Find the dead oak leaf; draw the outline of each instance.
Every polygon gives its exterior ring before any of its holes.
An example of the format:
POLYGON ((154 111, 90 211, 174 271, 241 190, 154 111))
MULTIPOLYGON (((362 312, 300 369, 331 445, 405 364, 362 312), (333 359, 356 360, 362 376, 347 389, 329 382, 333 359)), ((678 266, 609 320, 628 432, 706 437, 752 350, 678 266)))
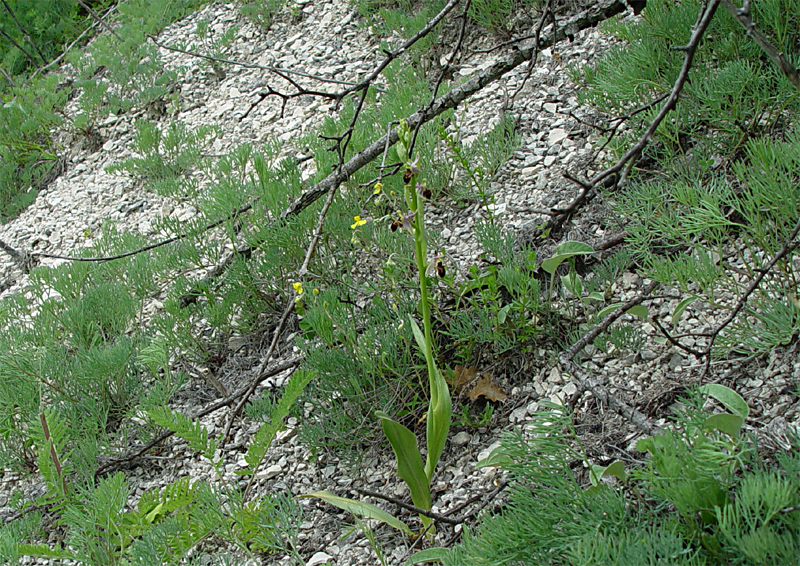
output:
POLYGON ((488 374, 482 374, 481 376, 472 388, 467 392, 467 397, 473 401, 477 400, 481 397, 485 397, 487 400, 497 402, 505 400, 507 397, 507 393, 493 382, 488 374))
POLYGON ((507 393, 492 381, 491 374, 485 372, 479 373, 476 368, 472 367, 465 368, 461 365, 456 365, 450 374, 449 382, 457 394, 465 394, 471 401, 476 401, 481 397, 493 402, 504 401, 507 397, 507 393))

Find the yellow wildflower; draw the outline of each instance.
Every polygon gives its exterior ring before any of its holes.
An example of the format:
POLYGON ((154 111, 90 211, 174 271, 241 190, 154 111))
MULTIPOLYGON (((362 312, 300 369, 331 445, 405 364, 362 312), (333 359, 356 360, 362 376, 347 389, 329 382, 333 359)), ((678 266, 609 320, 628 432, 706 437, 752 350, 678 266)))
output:
POLYGON ((383 186, 381 182, 377 182, 374 186, 374 190, 373 194, 376 195, 378 195, 381 191, 383 187, 383 186))
POLYGON ((367 221, 362 219, 361 218, 361 217, 357 215, 353 217, 355 221, 351 226, 351 229, 354 229, 367 223, 367 221))
POLYGON ((292 285, 298 296, 302 295, 304 291, 301 282, 296 282, 292 285))

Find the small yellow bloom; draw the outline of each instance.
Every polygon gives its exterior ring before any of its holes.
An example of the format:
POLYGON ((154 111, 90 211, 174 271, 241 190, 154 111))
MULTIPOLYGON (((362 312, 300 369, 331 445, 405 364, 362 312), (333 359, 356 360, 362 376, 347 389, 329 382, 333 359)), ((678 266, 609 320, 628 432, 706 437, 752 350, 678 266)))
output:
POLYGON ((313 295, 317 296, 318 294, 319 296, 320 290, 318 288, 314 288, 312 291, 313 295))
POLYGON ((355 220, 354 224, 351 225, 351 229, 354 229, 367 223, 367 221, 362 219, 361 218, 361 217, 357 215, 358 216, 354 216, 354 220, 355 220))
POLYGON ((383 186, 381 182, 377 182, 374 186, 374 190, 373 194, 376 195, 378 195, 381 191, 383 187, 383 186))
POLYGON ((296 282, 292 285, 298 296, 302 295, 304 291, 301 282, 296 282))

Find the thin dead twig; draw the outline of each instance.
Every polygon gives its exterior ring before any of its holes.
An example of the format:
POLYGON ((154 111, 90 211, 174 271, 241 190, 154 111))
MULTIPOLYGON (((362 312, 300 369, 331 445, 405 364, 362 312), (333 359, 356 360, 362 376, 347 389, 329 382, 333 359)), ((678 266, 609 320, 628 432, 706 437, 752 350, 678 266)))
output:
POLYGON ((646 416, 611 393, 607 387, 574 362, 573 358, 587 345, 608 328, 630 308, 645 301, 658 283, 652 282, 643 288, 637 296, 625 303, 607 316, 569 348, 560 354, 558 359, 563 369, 572 375, 577 382, 579 393, 588 390, 596 397, 605 403, 613 410, 627 419, 639 428, 651 435, 657 434, 662 430, 646 416))
POLYGON ((363 488, 354 488, 359 494, 370 497, 381 499, 407 510, 430 518, 437 522, 452 525, 458 525, 464 523, 476 515, 484 508, 508 485, 506 481, 500 480, 492 491, 483 496, 476 496, 464 504, 459 505, 446 515, 423 509, 408 503, 398 498, 363 488), (482 500, 482 504, 475 510, 463 515, 455 517, 449 516, 454 512, 478 500, 482 500))
POLYGON ((750 296, 759 286, 764 277, 769 273, 776 264, 800 245, 800 242, 795 241, 800 231, 800 220, 799 218, 793 229, 784 242, 781 248, 767 264, 764 268, 760 269, 758 274, 739 298, 729 314, 715 329, 711 334, 709 343, 703 353, 706 357, 706 366, 704 372, 707 373, 710 366, 711 354, 715 341, 724 328, 728 326, 745 306, 750 296))
MULTIPOLYGON (((106 262, 125 258, 158 248, 189 237, 193 233, 189 232, 184 232, 173 237, 126 252, 111 256, 86 257, 70 256, 40 252, 31 253, 30 256, 35 257, 57 259, 80 262, 106 262)), ((251 210, 257 199, 252 202, 234 211, 224 218, 206 225, 201 231, 207 231, 219 226, 227 221, 235 219, 240 215, 251 210)), ((0 246, 13 257, 15 255, 6 247, 0 246)))
MULTIPOLYGON (((145 445, 129 452, 125 456, 111 460, 99 466, 95 472, 95 477, 107 472, 125 463, 140 457, 148 451, 175 434, 171 431, 167 431, 159 435, 145 445)), ((250 386, 250 383, 225 398, 215 402, 194 414, 189 417, 194 420, 212 413, 232 403, 247 391, 250 386)), ((299 356, 284 361, 260 373, 260 377, 261 381, 283 372, 296 368, 303 359, 303 356, 299 356)))
POLYGON ((123 39, 111 27, 105 20, 104 17, 97 13, 93 8, 88 5, 82 0, 76 0, 90 15, 96 22, 112 35, 120 42, 123 42, 123 39))
POLYGON ((425 27, 393 51, 386 52, 386 56, 382 62, 363 80, 357 84, 338 93, 337 98, 341 100, 348 95, 368 88, 372 83, 391 62, 400 56, 418 41, 428 35, 438 24, 455 6, 460 0, 450 0, 442 9, 439 13, 430 20, 425 27))
MULTIPOLYGON (((60 55, 48 64, 39 68, 29 77, 25 83, 25 86, 29 85, 32 80, 41 73, 50 68, 60 63, 73 47, 81 41, 99 24, 95 21, 86 29, 71 43, 66 47, 60 55)), ((118 9, 116 3, 115 5, 107 9, 103 17, 107 16, 118 9)), ((84 21, 91 19, 91 17, 87 17, 84 21)))
MULTIPOLYGON (((261 376, 263 369, 267 365, 274 354, 281 335, 290 315, 294 310, 294 296, 285 305, 280 321, 273 332, 272 340, 262 363, 257 372, 255 377, 230 415, 223 434, 222 439, 227 438, 236 417, 255 391, 257 387, 263 380, 261 376)), ((307 273, 310 262, 319 241, 328 211, 334 199, 336 190, 332 190, 329 194, 323 207, 319 214, 318 222, 311 241, 308 247, 303 263, 298 272, 298 279, 302 279, 307 273)), ((255 478, 254 473, 244 493, 248 492, 255 478)))
POLYGON ((229 64, 233 66, 238 66, 249 69, 257 69, 264 70, 275 73, 288 74, 308 78, 322 82, 343 85, 355 85, 356 83, 334 79, 330 79, 304 72, 280 67, 263 65, 216 57, 168 45, 158 41, 153 35, 147 35, 155 45, 166 50, 187 55, 217 63, 229 64))
POLYGON ((30 45, 31 44, 44 64, 48 63, 43 54, 26 29, 18 20, 15 14, 12 9, 8 4, 7 0, 2 0, 2 2, 7 11, 21 32, 25 37, 30 45))

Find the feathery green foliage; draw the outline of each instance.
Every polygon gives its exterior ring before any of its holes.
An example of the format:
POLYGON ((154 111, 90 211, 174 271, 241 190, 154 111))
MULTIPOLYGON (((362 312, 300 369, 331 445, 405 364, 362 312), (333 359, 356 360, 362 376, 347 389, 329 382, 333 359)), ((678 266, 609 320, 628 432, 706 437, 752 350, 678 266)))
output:
POLYGON ((501 512, 485 516, 476 532, 467 532, 462 543, 445 556, 444 565, 468 564, 530 564, 555 563, 575 565, 694 564, 794 564, 800 547, 800 523, 792 513, 779 513, 800 501, 800 484, 792 472, 797 469, 798 451, 784 453, 781 466, 771 470, 753 461, 754 445, 742 437, 735 438, 713 427, 726 413, 709 414, 703 408, 705 399, 695 393, 676 416, 676 429, 640 442, 640 447, 648 452, 646 467, 633 471, 631 477, 610 485, 593 479, 591 488, 582 486, 571 462, 587 463, 566 410, 552 405, 538 412, 524 430, 508 435, 486 465, 498 465, 511 476, 509 499, 501 512))

